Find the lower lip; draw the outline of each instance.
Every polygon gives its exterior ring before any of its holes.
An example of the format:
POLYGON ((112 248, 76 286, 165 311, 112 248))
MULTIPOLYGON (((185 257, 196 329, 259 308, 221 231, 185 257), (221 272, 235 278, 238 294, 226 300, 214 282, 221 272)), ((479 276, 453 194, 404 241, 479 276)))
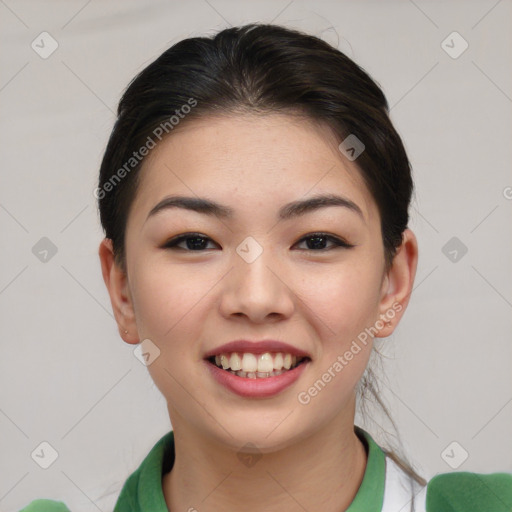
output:
POLYGON ((295 382, 300 376, 310 362, 309 360, 292 369, 285 372, 277 376, 262 378, 246 378, 237 376, 228 371, 220 369, 214 364, 205 360, 209 370, 217 381, 233 392, 243 397, 258 398, 270 397, 276 395, 295 382))

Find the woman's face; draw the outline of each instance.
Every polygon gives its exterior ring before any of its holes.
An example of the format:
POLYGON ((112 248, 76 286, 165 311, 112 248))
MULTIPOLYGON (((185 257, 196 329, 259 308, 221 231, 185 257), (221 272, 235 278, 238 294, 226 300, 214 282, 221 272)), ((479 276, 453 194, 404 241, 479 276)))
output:
POLYGON ((133 306, 135 342, 149 339, 161 353, 147 368, 166 399, 173 427, 181 422, 203 434, 236 448, 250 440, 263 451, 277 449, 325 426, 335 418, 345 417, 348 425, 353 425, 354 389, 366 367, 372 346, 369 328, 383 327, 382 317, 391 307, 389 280, 384 271, 384 256, 378 209, 353 162, 342 156, 330 131, 294 116, 275 115, 210 117, 181 126, 149 153, 142 170, 140 186, 129 214, 126 235, 128 315, 133 306), (294 382, 270 396, 241 396, 216 380, 204 356, 227 342, 240 339, 249 341, 280 340, 310 355, 310 359, 294 382), (177 207, 163 208, 151 215, 152 208, 170 195, 207 199, 233 211, 228 218, 177 207), (282 219, 278 213, 287 205, 325 194, 341 196, 345 205, 296 210, 295 214, 282 219), (325 233, 352 246, 338 246, 330 239, 314 238, 317 232, 325 233), (315 392, 307 392, 329 370, 331 377, 315 392), (190 232, 191 239, 166 247, 171 239, 190 232))

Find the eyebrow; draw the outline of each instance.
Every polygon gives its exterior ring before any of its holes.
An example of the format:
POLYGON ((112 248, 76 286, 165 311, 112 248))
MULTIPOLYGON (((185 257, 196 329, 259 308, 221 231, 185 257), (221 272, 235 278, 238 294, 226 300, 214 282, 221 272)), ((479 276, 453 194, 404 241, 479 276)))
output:
MULTIPOLYGON (((235 211, 229 207, 205 198, 181 196, 167 196, 154 206, 148 214, 146 221, 151 217, 162 211, 175 208, 179 208, 196 212, 221 219, 233 219, 235 211)), ((360 207, 355 203, 349 199, 335 194, 324 194, 311 197, 304 200, 299 200, 288 203, 281 208, 278 213, 279 220, 286 220, 300 216, 327 207, 337 206, 346 208, 358 214, 364 222, 364 216, 360 207)))

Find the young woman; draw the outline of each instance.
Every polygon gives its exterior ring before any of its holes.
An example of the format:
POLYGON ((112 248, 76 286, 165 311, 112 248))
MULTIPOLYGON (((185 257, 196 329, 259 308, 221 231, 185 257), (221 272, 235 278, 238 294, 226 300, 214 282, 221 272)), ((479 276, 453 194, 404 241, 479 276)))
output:
MULTIPOLYGON (((125 483, 113 512, 311 511, 336 512, 461 511, 510 511, 512 504, 512 474, 480 474, 464 472, 439 474, 426 483, 406 462, 381 448, 368 432, 354 424, 358 395, 372 389, 366 377, 374 339, 391 335, 405 312, 414 282, 418 255, 416 238, 408 226, 408 208, 413 187, 409 162, 400 138, 389 120, 386 97, 372 79, 345 55, 315 37, 279 26, 256 24, 224 30, 212 38, 187 38, 166 51, 132 81, 120 102, 118 116, 103 159, 96 195, 106 236, 99 248, 102 270, 121 337, 129 344, 141 344, 140 354, 167 403, 173 430, 162 437, 125 483)), ((25 512, 68 510, 62 503, 39 500, 25 508, 25 512)))

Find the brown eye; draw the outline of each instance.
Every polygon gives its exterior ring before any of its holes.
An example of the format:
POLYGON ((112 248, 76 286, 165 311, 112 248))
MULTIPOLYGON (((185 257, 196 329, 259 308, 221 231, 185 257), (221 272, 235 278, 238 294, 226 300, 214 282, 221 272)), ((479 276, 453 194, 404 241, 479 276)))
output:
POLYGON ((325 233, 313 233, 302 238, 298 243, 306 241, 306 242, 313 241, 306 250, 321 251, 331 250, 338 247, 345 248, 351 248, 355 245, 350 244, 339 238, 329 234, 325 233), (330 242, 335 245, 329 249, 325 248, 325 242, 330 242))
POLYGON ((180 235, 176 237, 165 243, 162 247, 165 248, 170 248, 189 251, 199 252, 203 252, 207 245, 208 241, 213 242, 210 238, 205 236, 198 233, 187 233, 189 234, 180 235), (184 242, 186 243, 186 248, 178 246, 184 242))
MULTIPOLYGON (((192 252, 204 252, 207 248, 208 242, 215 243, 212 239, 199 233, 188 233, 177 236, 165 243, 161 248, 182 250, 192 252), (185 242, 186 247, 179 246, 185 242)), ((302 238, 299 243, 306 242, 307 246, 306 250, 318 252, 323 252, 338 248, 351 248, 355 246, 335 236, 320 232, 310 234, 302 238), (324 247, 328 243, 332 243, 331 247, 324 247)))

